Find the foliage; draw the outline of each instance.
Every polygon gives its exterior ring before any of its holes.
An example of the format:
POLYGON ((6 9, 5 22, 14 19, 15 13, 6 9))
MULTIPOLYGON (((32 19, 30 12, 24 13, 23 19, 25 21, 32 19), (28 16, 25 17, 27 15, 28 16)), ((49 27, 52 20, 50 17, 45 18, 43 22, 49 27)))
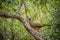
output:
MULTIPOLYGON (((60 38, 59 36, 60 36, 60 27, 59 27, 60 25, 56 25, 56 24, 60 24, 60 18, 59 17, 60 17, 60 3, 59 3, 60 1, 59 0, 24 0, 25 1, 25 4, 27 9, 27 14, 25 10, 25 6, 23 5, 21 6, 21 8, 18 7, 20 6, 21 0, 4 0, 0 2, 0 4, 1 6, 0 6, 0 13, 11 13, 14 14, 18 12, 18 9, 22 17, 24 17, 26 19, 26 14, 30 17, 31 17, 33 22, 43 23, 42 24, 53 24, 53 26, 50 26, 48 27, 46 26, 40 29, 39 35, 46 40, 59 40, 60 38), (20 9, 20 10, 19 9, 20 9)), ((36 40, 28 33, 24 27, 21 22, 18 21, 18 20, 14 19, 14 21, 12 22, 12 19, 7 19, 7 18, 0 18, 0 29, 5 28, 6 29, 6 31, 11 32, 11 28, 13 29, 13 33, 15 34, 15 40, 36 40), (11 24, 13 24, 13 26, 11 27, 11 24)), ((9 38, 7 37, 7 39, 11 39, 11 35, 9 35, 10 37, 9 38)), ((6 35, 7 36, 7 35, 6 35)))

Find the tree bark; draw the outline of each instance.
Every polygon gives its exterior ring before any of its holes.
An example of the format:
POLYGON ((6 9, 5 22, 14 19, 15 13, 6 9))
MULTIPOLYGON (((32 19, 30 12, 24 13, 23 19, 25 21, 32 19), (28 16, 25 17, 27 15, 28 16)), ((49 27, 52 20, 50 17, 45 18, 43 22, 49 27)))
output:
POLYGON ((0 17, 9 18, 13 18, 17 19, 22 22, 27 31, 32 34, 33 37, 37 40, 44 40, 40 37, 38 36, 40 35, 37 35, 35 30, 30 27, 29 23, 25 22, 27 21, 19 15, 17 14, 12 14, 7 13, 3 14, 0 14, 0 17))

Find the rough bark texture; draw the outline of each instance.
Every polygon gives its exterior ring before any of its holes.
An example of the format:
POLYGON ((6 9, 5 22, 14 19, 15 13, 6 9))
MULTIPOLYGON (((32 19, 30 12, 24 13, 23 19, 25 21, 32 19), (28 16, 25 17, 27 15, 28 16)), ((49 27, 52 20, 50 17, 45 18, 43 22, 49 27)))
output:
POLYGON ((0 17, 10 18, 14 18, 17 19, 22 22, 24 26, 27 30, 28 32, 32 34, 33 37, 37 40, 42 40, 42 38, 37 35, 35 30, 30 27, 29 23, 25 22, 27 21, 19 15, 17 14, 11 14, 5 13, 7 14, 0 14, 0 17))

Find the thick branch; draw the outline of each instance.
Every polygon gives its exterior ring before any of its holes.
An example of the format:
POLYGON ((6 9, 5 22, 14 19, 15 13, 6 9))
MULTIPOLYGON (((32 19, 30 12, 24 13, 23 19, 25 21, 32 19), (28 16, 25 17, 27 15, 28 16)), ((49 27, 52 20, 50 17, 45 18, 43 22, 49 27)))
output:
POLYGON ((38 40, 42 40, 42 38, 41 38, 37 35, 35 30, 30 27, 30 25, 25 21, 27 20, 23 20, 25 19, 20 16, 21 15, 15 14, 9 14, 5 13, 7 14, 0 14, 0 17, 10 18, 14 18, 17 19, 22 22, 24 26, 27 30, 28 32, 32 34, 32 37, 33 35, 35 39, 38 40))

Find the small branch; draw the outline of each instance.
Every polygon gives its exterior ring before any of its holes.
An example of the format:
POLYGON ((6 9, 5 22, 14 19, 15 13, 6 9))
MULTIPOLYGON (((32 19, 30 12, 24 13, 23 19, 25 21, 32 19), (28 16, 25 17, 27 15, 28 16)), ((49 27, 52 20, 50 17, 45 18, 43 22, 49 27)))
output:
POLYGON ((30 27, 29 23, 25 22, 27 21, 19 15, 17 14, 10 14, 6 13, 4 14, 0 14, 0 17, 10 18, 14 18, 17 19, 22 22, 24 26, 27 30, 28 32, 32 34, 33 37, 37 40, 42 40, 42 38, 37 35, 35 30, 30 27))

